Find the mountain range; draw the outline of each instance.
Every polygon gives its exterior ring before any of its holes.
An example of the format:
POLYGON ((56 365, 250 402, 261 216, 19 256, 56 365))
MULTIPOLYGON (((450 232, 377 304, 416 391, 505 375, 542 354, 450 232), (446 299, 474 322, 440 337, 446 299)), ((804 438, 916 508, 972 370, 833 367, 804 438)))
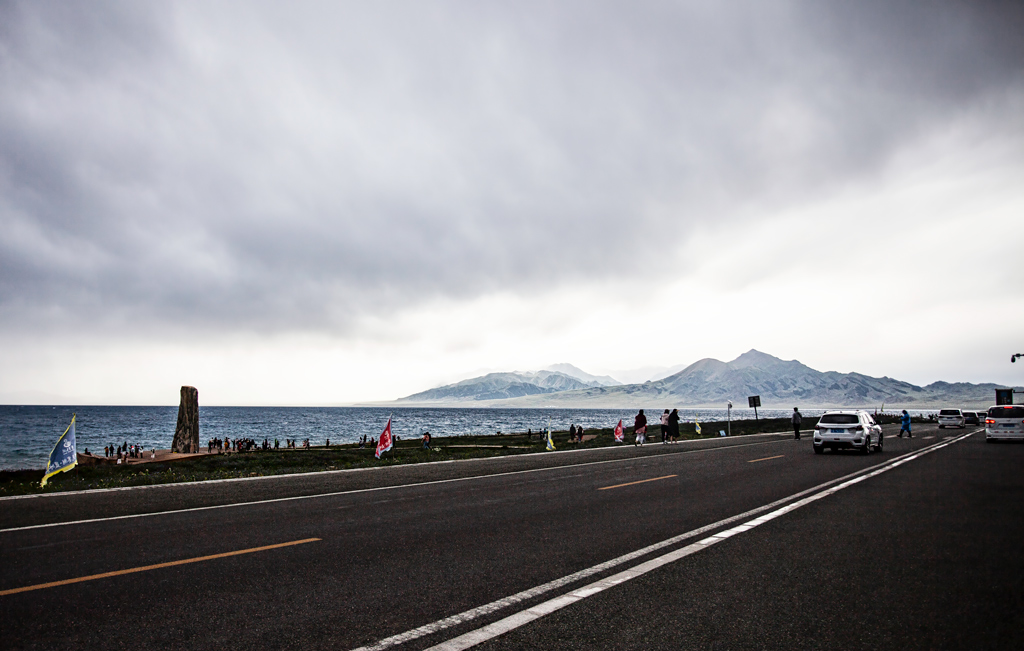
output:
POLYGON ((414 394, 402 399, 404 401, 467 401, 498 400, 543 394, 549 394, 604 386, 596 381, 585 381, 561 372, 544 370, 530 373, 513 372, 493 373, 414 394))
POLYGON ((996 384, 979 384, 936 382, 923 387, 886 377, 877 378, 857 373, 820 372, 794 360, 786 361, 756 350, 751 350, 728 363, 708 358, 700 360, 665 378, 640 384, 615 384, 614 378, 590 375, 569 364, 559 364, 547 370, 529 373, 492 373, 401 398, 398 403, 523 407, 555 406, 559 407, 626 408, 659 406, 698 407, 722 407, 729 400, 737 407, 745 407, 747 396, 759 395, 763 407, 873 407, 885 403, 893 407, 986 406, 994 403, 996 384))

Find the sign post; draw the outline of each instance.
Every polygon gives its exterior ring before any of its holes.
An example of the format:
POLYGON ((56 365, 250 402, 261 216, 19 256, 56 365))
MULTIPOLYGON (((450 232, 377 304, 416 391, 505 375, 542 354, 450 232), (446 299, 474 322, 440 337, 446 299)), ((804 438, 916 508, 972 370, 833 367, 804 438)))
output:
POLYGON ((731 416, 732 402, 728 400, 727 407, 727 420, 728 436, 731 436, 731 416))
POLYGON ((749 396, 748 399, 748 407, 755 409, 755 421, 759 424, 757 409, 761 405, 760 396, 749 396))
POLYGON ((1024 389, 1018 388, 1007 388, 1003 389, 996 389, 996 400, 995 404, 998 406, 1005 405, 1017 405, 1024 404, 1024 389))

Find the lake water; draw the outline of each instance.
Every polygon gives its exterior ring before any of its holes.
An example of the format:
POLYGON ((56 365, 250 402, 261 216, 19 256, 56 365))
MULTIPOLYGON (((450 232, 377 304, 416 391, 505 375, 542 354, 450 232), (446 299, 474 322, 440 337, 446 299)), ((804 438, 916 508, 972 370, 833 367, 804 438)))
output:
MULTIPOLYGON (((204 407, 200 406, 200 439, 203 446, 209 438, 254 438, 311 440, 311 444, 322 445, 328 437, 334 443, 357 442, 361 436, 378 437, 389 415, 393 415, 393 433, 404 439, 419 438, 425 430, 439 436, 474 435, 543 430, 550 424, 556 430, 566 430, 572 422, 588 428, 612 428, 621 418, 625 426, 631 426, 636 409, 563 409, 286 407, 204 407)), ((70 422, 72 413, 77 413, 76 426, 77 450, 102 453, 104 445, 139 444, 146 448, 170 448, 177 418, 177 407, 101 406, 0 406, 0 469, 44 468, 51 449, 70 422)), ((726 420, 726 410, 687 410, 680 410, 681 420, 692 423, 698 413, 701 421, 726 420)), ((792 411, 764 409, 758 411, 762 418, 788 417, 792 411)), ((734 409, 732 415, 735 420, 754 419, 753 409, 734 409)), ((657 424, 661 410, 647 410, 648 418, 657 424)), ((806 410, 805 416, 819 416, 821 410, 806 410)))

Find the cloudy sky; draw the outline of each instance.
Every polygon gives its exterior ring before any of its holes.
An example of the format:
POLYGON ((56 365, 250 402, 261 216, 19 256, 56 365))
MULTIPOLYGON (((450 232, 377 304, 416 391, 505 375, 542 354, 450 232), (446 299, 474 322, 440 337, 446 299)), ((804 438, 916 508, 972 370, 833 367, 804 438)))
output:
POLYGON ((734 357, 752 347, 823 370, 854 371, 912 381, 991 381, 1024 385, 1024 363, 1008 363, 1024 343, 1024 6, 1019 2, 306 2, 60 2, 0 1, 0 403, 176 404, 180 384, 196 385, 204 404, 337 404, 390 399, 490 370, 530 370, 565 361, 597 374, 734 357))

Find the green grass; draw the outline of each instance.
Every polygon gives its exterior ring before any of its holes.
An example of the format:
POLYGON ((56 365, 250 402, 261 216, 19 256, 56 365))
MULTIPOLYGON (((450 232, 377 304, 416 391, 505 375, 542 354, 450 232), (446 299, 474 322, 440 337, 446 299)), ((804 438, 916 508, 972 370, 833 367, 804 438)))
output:
MULTIPOLYGON (((0 496, 84 490, 244 477, 252 477, 440 461, 538 453, 545 450, 544 441, 536 434, 529 438, 522 433, 480 436, 434 437, 431 450, 424 450, 419 440, 401 441, 380 460, 375 459, 372 448, 359 448, 354 444, 303 449, 260 451, 237 454, 200 457, 171 462, 122 466, 114 465, 82 466, 51 478, 45 490, 39 487, 43 470, 0 471, 0 496), (502 446, 498 447, 464 447, 460 446, 502 446)), ((789 418, 733 421, 731 427, 732 436, 740 436, 763 432, 791 432, 789 418)), ((596 434, 597 438, 582 444, 569 443, 566 430, 552 433, 558 450, 614 446, 612 429, 589 429, 586 434, 596 434)), ((725 421, 702 423, 702 435, 697 435, 692 423, 680 423, 681 440, 719 437, 719 431, 728 429, 725 421)), ((649 427, 648 442, 660 441, 660 428, 656 425, 649 427)), ((818 419, 805 417, 802 426, 805 430, 813 427, 818 419)), ((896 416, 878 417, 879 423, 899 422, 896 416)), ((626 444, 633 444, 632 427, 626 430, 626 444)))

